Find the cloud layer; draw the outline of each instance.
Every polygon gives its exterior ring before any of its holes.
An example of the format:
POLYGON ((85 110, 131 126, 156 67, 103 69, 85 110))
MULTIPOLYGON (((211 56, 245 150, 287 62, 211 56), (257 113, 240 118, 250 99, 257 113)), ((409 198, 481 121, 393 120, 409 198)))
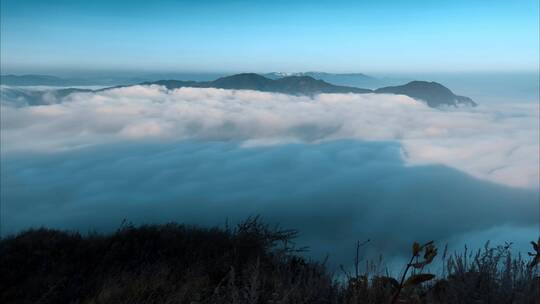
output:
POLYGON ((538 191, 510 188, 479 180, 445 166, 405 166, 401 160, 400 147, 397 143, 348 140, 313 144, 291 144, 251 148, 242 147, 240 142, 183 141, 164 144, 153 143, 107 144, 59 153, 45 154, 23 153, 2 159, 1 195, 4 233, 11 233, 27 227, 42 226, 75 229, 83 231, 116 229, 124 218, 138 224, 173 221, 210 225, 223 224, 227 218, 231 224, 252 215, 261 214, 269 223, 280 223, 283 227, 300 229, 299 245, 310 246, 310 255, 322 259, 329 252, 332 263, 350 263, 356 239, 371 239, 370 252, 374 254, 384 253, 389 258, 409 253, 410 242, 436 240, 440 244, 449 241, 458 244, 476 242, 495 228, 518 246, 528 246, 528 240, 536 238, 534 226, 538 223, 538 191))
POLYGON ((412 241, 435 240, 452 244, 477 243, 497 235, 497 241, 510 240, 528 247, 528 240, 538 237, 538 104, 500 104, 475 108, 436 110, 406 96, 371 94, 323 94, 313 98, 249 91, 186 88, 170 91, 158 86, 134 86, 92 93, 76 93, 60 99, 52 93, 47 95, 49 105, 24 106, 24 100, 1 100, 1 174, 2 228, 5 234, 40 225, 52 227, 86 230, 114 230, 124 218, 139 223, 174 221, 212 225, 238 221, 250 215, 261 214, 268 221, 301 230, 300 244, 310 246, 312 257, 321 258, 331 252, 332 263, 349 263, 357 239, 373 239, 368 251, 394 257, 406 253, 412 241))
POLYGON ((163 142, 188 139, 204 140, 241 141, 244 147, 250 147, 291 143, 315 143, 346 139, 373 141, 395 141, 401 144, 403 156, 407 164, 442 164, 458 169, 476 177, 510 186, 537 188, 539 181, 538 104, 481 106, 477 108, 436 110, 406 96, 373 94, 321 94, 314 98, 250 91, 185 88, 169 91, 159 86, 133 86, 94 93, 74 93, 55 104, 32 107, 20 107, 2 106, 2 150, 3 154, 24 151, 61 151, 107 143, 148 140, 163 142))

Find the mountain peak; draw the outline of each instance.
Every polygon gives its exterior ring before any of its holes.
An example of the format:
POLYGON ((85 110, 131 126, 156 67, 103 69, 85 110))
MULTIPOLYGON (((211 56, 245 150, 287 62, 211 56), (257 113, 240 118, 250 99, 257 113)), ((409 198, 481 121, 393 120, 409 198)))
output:
POLYGON ((308 71, 306 72, 275 72, 264 74, 265 77, 272 79, 277 79, 285 77, 296 76, 308 76, 318 80, 322 80, 329 83, 336 85, 357 87, 364 88, 374 88, 380 86, 381 82, 377 79, 367 75, 360 73, 332 73, 316 71, 308 71))
POLYGON ((258 74, 254 73, 240 73, 242 74, 237 74, 220 78, 207 83, 211 87, 226 89, 238 89, 257 90, 266 91, 271 89, 272 85, 272 80, 258 74))
POLYGON ((288 76, 276 79, 270 79, 261 75, 253 73, 243 73, 224 77, 208 82, 195 82, 173 81, 174 80, 150 82, 143 84, 153 84, 164 85, 170 89, 182 87, 200 87, 243 90, 253 90, 267 92, 272 92, 296 95, 303 95, 312 96, 321 93, 369 93, 373 90, 334 85, 321 80, 316 79, 310 76, 301 75, 293 76, 288 76))
MULTIPOLYGON (((273 79, 254 73, 242 73, 219 78, 213 81, 162 80, 138 83, 142 85, 159 85, 164 86, 168 89, 174 89, 183 87, 228 89, 239 90, 250 90, 297 95, 312 96, 322 93, 353 93, 357 94, 370 93, 381 93, 400 94, 424 101, 431 107, 467 105, 476 107, 476 103, 467 97, 456 95, 449 89, 437 82, 419 81, 412 81, 400 86, 390 86, 373 90, 350 86, 337 85, 310 74, 315 72, 306 72, 273 79)), ((18 85, 28 85, 38 80, 40 81, 52 79, 45 75, 22 76, 2 75, 2 84, 18 85), (21 76, 24 81, 17 83, 21 76), (5 79, 12 82, 4 83, 5 79), (28 77, 32 78, 27 83, 28 77)), ((43 97, 46 91, 29 93, 24 96, 32 104, 44 104, 43 97)), ((70 88, 62 90, 55 90, 56 94, 64 96, 76 91, 93 91, 89 89, 82 90, 70 88)), ((25 95, 17 90, 4 90, 1 94, 25 95)), ((121 85, 96 90, 101 91, 127 85, 121 85)), ((332 75, 323 73, 316 72, 322 75, 332 75)), ((49 81, 48 85, 52 85, 52 81, 49 81)))
POLYGON ((449 89, 440 83, 424 81, 412 81, 404 85, 385 87, 375 90, 376 93, 386 93, 407 95, 407 96, 425 101, 428 105, 432 107, 465 105, 472 106, 476 106, 476 103, 467 97, 456 95, 449 89))

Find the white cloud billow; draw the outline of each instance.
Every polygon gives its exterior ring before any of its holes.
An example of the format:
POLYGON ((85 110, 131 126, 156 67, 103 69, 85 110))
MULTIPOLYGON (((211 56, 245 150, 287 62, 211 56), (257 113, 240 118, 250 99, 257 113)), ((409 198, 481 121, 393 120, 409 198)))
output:
POLYGON ((246 148, 295 142, 316 143, 340 139, 351 139, 383 141, 397 141, 402 144, 404 159, 409 164, 443 164, 463 171, 476 177, 511 186, 538 188, 539 176, 539 154, 538 104, 491 105, 473 108, 439 110, 428 107, 422 102, 400 95, 364 94, 322 94, 313 98, 252 91, 186 88, 168 90, 160 86, 132 86, 93 93, 71 94, 60 103, 50 105, 18 108, 2 105, 1 117, 2 153, 7 154, 23 151, 51 152, 122 141, 166 141, 187 139, 206 140, 238 140, 246 148))

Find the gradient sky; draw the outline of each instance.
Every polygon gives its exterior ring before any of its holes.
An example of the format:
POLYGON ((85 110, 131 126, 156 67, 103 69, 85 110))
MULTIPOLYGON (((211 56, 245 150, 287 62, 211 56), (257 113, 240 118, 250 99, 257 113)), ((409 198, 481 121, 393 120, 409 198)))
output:
POLYGON ((249 71, 257 72, 322 70, 332 72, 449 72, 472 71, 539 71, 539 0, 499 1, 290 1, 77 1, 1 0, 1 60, 2 72, 33 72, 59 70, 106 70, 230 72, 249 71))

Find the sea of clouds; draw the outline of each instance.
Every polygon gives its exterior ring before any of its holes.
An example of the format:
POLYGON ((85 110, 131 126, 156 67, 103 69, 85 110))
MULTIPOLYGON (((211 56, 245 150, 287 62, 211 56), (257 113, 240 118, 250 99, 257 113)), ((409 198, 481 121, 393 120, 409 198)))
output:
POLYGON ((392 256, 402 254, 413 240, 434 240, 458 244, 483 241, 485 237, 513 241, 524 246, 538 235, 539 165, 539 103, 481 105, 475 108, 434 109, 406 96, 378 94, 322 94, 312 98, 254 91, 187 88, 172 90, 159 86, 133 86, 96 92, 76 93, 60 99, 48 94, 50 105, 20 106, 25 100, 9 100, 1 104, 1 170, 2 228, 7 234, 38 225, 85 230, 115 229, 124 218, 139 223, 174 221, 208 225, 223 224, 225 220, 237 221, 250 215, 260 214, 270 222, 301 230, 300 244, 312 247, 312 255, 319 258, 328 253, 338 261, 349 261, 356 239, 372 239, 371 250, 392 256))
POLYGON ((119 141, 153 139, 166 141, 186 139, 240 141, 244 147, 275 145, 287 143, 318 143, 342 139, 354 139, 368 141, 395 141, 401 143, 405 161, 409 164, 443 164, 463 171, 476 177, 512 186, 535 187, 539 182, 538 159, 539 144, 538 103, 482 106, 477 108, 433 109, 421 102, 402 95, 366 94, 322 94, 313 98, 261 92, 212 89, 182 88, 170 91, 160 86, 132 86, 95 93, 79 93, 68 96, 61 103, 32 107, 2 107, 3 152, 18 151, 57 151, 119 141))

